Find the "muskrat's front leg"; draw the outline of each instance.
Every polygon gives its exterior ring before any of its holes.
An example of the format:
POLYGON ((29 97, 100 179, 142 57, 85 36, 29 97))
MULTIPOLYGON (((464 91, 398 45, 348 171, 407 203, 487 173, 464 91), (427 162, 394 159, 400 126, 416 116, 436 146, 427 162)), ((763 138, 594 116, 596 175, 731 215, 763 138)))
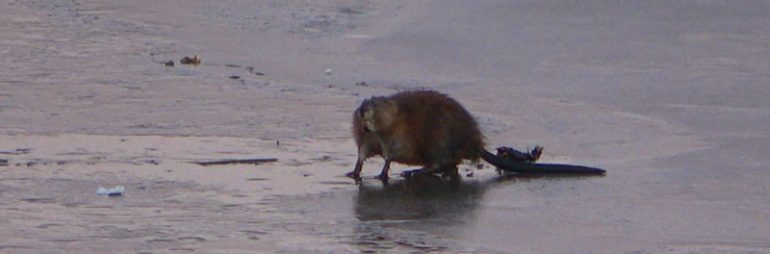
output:
POLYGON ((392 160, 386 159, 385 160, 381 173, 375 178, 379 179, 384 182, 387 183, 387 182, 389 178, 388 174, 389 172, 391 161, 392 160))
POLYGON ((346 174, 346 176, 355 180, 357 184, 362 182, 360 175, 361 170, 362 172, 363 160, 359 158, 356 163, 354 170, 346 174))

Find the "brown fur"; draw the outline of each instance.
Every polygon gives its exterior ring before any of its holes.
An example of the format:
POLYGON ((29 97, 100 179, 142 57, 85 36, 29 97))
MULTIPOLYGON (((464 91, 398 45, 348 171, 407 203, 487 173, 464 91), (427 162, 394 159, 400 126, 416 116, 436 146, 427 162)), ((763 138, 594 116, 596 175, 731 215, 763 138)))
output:
POLYGON ((426 171, 442 170, 458 180, 457 165, 463 160, 477 161, 485 150, 483 137, 475 120, 457 101, 443 94, 433 91, 405 91, 386 97, 373 97, 364 101, 353 114, 353 133, 358 149, 358 158, 355 169, 347 175, 360 182, 360 174, 364 160, 380 154, 386 161, 379 178, 383 180, 387 180, 390 161, 410 165, 422 165, 426 171))

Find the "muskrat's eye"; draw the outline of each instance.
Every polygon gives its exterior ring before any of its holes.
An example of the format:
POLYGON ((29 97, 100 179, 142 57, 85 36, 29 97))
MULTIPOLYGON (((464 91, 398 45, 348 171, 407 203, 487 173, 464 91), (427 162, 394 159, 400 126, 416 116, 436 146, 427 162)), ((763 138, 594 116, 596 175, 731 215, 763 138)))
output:
POLYGON ((371 130, 366 126, 363 127, 364 132, 371 132, 371 130))

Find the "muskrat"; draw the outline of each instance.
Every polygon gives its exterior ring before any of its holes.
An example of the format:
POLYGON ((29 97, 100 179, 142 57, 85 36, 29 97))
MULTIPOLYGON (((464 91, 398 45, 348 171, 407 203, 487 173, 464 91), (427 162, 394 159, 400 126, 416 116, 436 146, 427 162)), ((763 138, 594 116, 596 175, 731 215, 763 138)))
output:
POLYGON ((420 172, 441 172, 450 176, 453 181, 459 181, 457 165, 464 160, 477 161, 481 158, 499 167, 499 158, 485 150, 484 138, 475 120, 461 104, 444 94, 429 90, 399 92, 387 97, 373 97, 365 100, 353 113, 352 132, 358 148, 358 157, 354 170, 346 175, 361 182, 360 174, 364 161, 368 158, 378 155, 384 157, 384 165, 378 178, 386 182, 391 162, 423 166, 420 172))

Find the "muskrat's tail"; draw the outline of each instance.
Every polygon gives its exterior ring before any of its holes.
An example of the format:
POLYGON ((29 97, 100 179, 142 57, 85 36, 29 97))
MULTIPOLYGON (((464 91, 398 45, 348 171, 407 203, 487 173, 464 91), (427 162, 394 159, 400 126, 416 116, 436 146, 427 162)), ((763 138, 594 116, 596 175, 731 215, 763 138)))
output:
POLYGON ((607 172, 602 169, 584 166, 561 164, 537 163, 528 163, 509 160, 495 155, 485 150, 484 150, 481 157, 489 163, 501 169, 509 172, 525 174, 554 174, 577 175, 603 175, 607 172))

